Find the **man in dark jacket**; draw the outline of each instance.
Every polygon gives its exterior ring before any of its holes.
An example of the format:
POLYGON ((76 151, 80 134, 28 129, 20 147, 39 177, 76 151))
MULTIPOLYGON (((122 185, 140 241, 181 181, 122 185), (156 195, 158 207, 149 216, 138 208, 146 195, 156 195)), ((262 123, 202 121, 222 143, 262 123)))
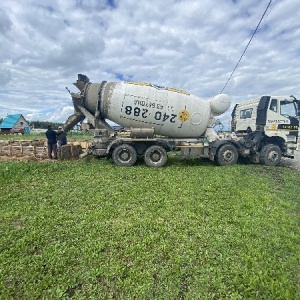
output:
POLYGON ((67 137, 62 128, 62 126, 59 126, 58 129, 57 133, 58 139, 58 148, 60 149, 62 146, 67 144, 67 137))
POLYGON ((46 134, 45 132, 48 142, 48 156, 51 160, 52 158, 52 151, 53 153, 54 159, 57 159, 57 132, 52 129, 51 125, 48 125, 48 130, 47 128, 46 134))

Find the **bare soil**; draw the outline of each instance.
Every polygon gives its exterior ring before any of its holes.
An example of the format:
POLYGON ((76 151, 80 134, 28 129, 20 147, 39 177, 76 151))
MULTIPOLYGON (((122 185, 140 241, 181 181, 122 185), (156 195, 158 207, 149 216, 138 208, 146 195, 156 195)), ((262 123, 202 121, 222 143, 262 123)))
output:
POLYGON ((280 165, 287 167, 293 168, 299 171, 300 171, 300 151, 295 151, 295 158, 293 159, 286 158, 282 158, 281 161, 280 165))

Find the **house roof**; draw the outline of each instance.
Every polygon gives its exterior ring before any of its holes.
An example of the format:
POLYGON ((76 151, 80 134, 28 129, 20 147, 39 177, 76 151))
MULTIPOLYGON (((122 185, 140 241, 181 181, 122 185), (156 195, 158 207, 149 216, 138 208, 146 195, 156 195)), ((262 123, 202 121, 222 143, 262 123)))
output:
POLYGON ((7 115, 4 119, 2 123, 0 124, 0 128, 13 128, 13 127, 21 116, 23 115, 21 114, 10 114, 12 115, 7 115))

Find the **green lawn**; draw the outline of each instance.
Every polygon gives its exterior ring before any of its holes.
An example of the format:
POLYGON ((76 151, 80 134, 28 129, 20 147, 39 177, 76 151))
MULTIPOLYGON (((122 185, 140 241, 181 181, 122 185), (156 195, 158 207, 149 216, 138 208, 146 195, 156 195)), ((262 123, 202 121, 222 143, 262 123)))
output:
POLYGON ((9 161, 0 163, 0 231, 0 299, 235 299, 300 299, 300 203, 299 173, 289 168, 239 164, 229 167, 218 167, 208 161, 177 158, 172 157, 165 168, 147 168, 142 162, 131 168, 116 167, 111 161, 88 158, 82 160, 49 162, 17 162, 9 161))

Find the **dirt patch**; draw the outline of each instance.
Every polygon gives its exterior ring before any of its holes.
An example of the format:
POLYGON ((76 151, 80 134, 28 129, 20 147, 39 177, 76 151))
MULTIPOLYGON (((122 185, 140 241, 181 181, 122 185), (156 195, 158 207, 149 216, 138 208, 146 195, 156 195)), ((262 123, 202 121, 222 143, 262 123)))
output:
POLYGON ((297 170, 300 171, 300 153, 299 151, 295 151, 295 157, 294 159, 286 158, 282 158, 281 161, 280 165, 281 164, 283 166, 292 168, 297 170))

